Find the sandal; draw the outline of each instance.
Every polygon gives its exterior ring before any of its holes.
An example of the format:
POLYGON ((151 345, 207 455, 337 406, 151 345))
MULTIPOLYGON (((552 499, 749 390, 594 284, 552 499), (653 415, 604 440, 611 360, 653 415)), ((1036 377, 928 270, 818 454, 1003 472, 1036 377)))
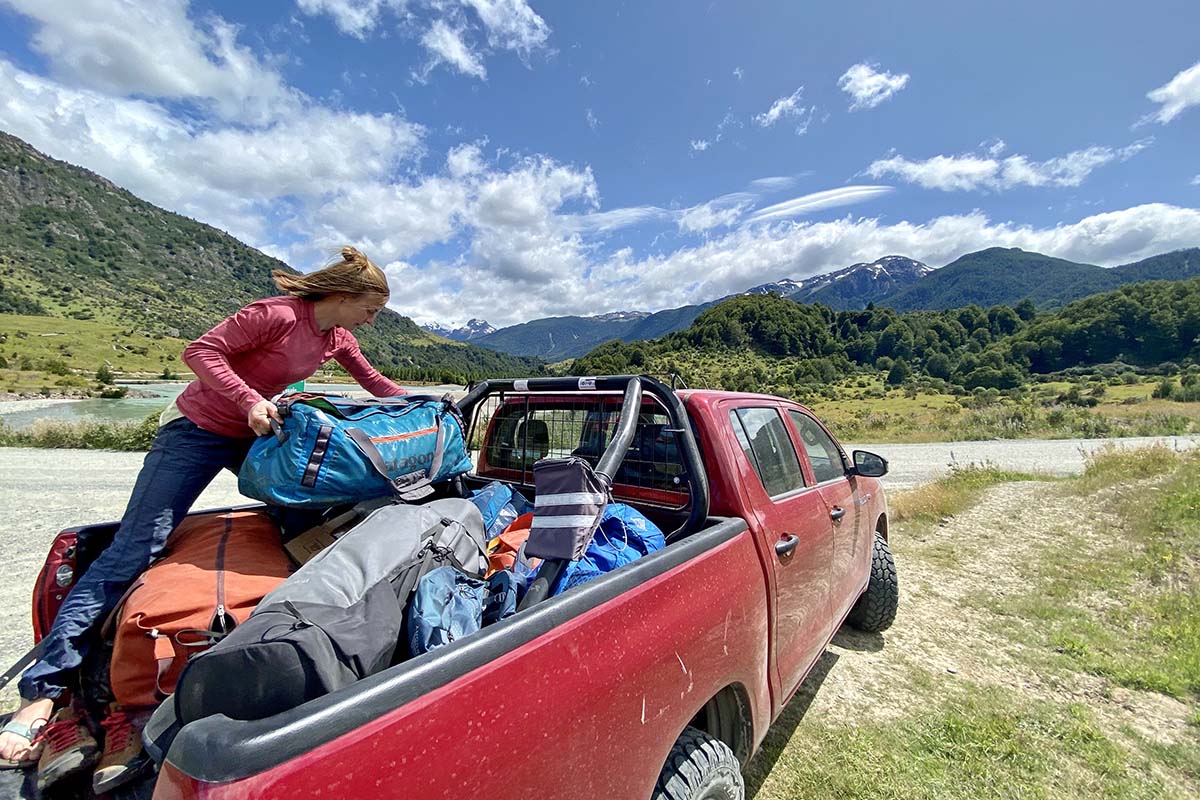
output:
MULTIPOLYGON (((35 719, 30 725, 10 720, 0 730, 0 734, 10 733, 28 740, 32 745, 35 741, 48 720, 44 718, 35 719)), ((0 769, 24 769, 36 766, 39 760, 40 753, 36 753, 24 760, 0 758, 0 769)))

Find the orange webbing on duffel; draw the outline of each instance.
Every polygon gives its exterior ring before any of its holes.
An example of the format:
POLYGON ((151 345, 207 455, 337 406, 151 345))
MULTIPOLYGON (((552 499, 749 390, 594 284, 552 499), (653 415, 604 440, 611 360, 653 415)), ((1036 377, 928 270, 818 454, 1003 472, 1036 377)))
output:
POLYGON ((225 632, 246 619, 261 599, 290 574, 292 566, 282 547, 279 527, 265 514, 256 510, 188 516, 170 535, 162 558, 143 573, 115 613, 117 623, 110 677, 115 699, 123 706, 148 706, 157 704, 172 690, 189 656, 211 647, 225 632), (225 619, 218 618, 218 603, 223 605, 225 619))

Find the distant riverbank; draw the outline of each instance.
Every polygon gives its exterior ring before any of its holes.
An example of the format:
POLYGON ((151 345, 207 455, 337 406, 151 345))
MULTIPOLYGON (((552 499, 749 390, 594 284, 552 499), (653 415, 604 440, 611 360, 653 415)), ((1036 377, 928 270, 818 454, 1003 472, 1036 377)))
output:
MULTIPOLYGON (((0 396, 0 423, 10 431, 18 432, 30 430, 43 419, 51 424, 64 423, 73 424, 78 423, 116 425, 141 422, 151 414, 161 412, 186 386, 188 381, 124 382, 118 384, 130 390, 126 397, 112 399, 90 398, 0 396)), ((459 385, 401 385, 409 391, 422 394, 438 394, 463 391, 459 385)), ((311 391, 335 393, 364 393, 359 386, 351 384, 310 384, 307 388, 311 391)))

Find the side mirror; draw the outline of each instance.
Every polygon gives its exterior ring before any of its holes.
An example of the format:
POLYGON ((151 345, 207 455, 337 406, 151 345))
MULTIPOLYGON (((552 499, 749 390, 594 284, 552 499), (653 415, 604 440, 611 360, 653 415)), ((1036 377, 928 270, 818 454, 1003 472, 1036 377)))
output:
POLYGON ((855 450, 852 455, 854 463, 854 474, 866 477, 882 477, 888 472, 888 464, 887 460, 876 454, 867 451, 855 450))

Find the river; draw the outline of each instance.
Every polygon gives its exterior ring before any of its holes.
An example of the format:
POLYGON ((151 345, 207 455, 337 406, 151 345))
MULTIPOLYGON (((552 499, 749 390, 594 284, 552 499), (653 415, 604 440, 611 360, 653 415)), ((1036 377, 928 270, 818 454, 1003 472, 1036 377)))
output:
MULTIPOLYGON (((28 428, 38 420, 75 421, 135 422, 163 409, 186 387, 187 381, 154 383, 120 384, 138 393, 151 395, 147 397, 129 397, 117 399, 92 399, 70 400, 38 399, 0 402, 0 421, 16 430, 28 428)), ((439 395, 449 392, 460 393, 464 387, 456 385, 400 385, 413 393, 439 395)), ((352 384, 310 384, 306 387, 308 391, 332 393, 363 393, 362 388, 352 384)))

